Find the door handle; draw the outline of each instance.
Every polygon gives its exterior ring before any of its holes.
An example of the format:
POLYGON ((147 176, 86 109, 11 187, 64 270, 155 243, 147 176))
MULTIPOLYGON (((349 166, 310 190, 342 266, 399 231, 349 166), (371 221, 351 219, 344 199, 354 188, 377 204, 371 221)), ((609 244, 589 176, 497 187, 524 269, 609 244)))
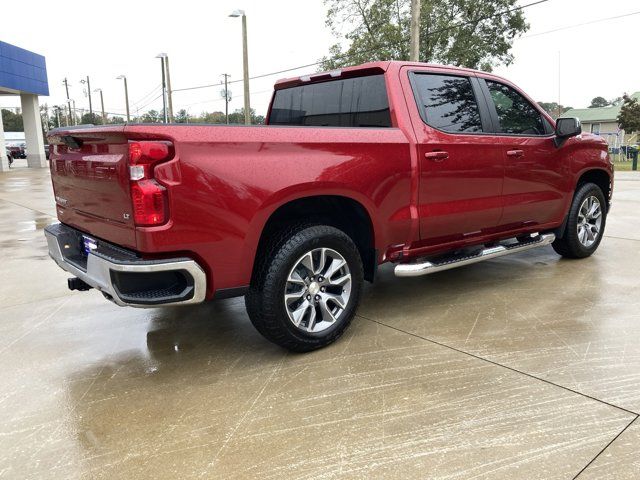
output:
POLYGON ((435 161, 442 161, 448 158, 449 156, 448 152, 444 151, 431 151, 433 152, 429 152, 425 153, 425 158, 435 161))
POLYGON ((513 150, 508 150, 507 152, 507 156, 517 158, 524 157, 524 151, 522 150, 517 149, 513 150))

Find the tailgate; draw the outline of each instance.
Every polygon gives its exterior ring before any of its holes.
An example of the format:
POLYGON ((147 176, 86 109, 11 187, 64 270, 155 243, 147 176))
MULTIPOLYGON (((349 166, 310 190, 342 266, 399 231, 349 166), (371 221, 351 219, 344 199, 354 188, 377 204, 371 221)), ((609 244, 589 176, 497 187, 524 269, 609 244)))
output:
POLYGON ((51 150, 50 166, 58 217, 60 221, 92 235, 126 247, 135 248, 135 226, 133 221, 128 164, 128 141, 124 135, 124 126, 54 130, 48 137, 51 150))

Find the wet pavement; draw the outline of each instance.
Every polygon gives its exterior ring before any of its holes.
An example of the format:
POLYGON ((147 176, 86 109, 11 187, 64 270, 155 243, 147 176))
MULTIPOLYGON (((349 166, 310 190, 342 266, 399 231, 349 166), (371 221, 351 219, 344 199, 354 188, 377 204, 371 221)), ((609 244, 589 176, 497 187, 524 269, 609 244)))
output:
POLYGON ((241 298, 192 307, 141 310, 114 306, 96 292, 71 292, 66 289, 66 274, 49 259, 42 230, 56 214, 47 171, 18 168, 0 175, 0 312, 0 478, 216 478, 568 479, 640 479, 640 309, 640 174, 622 172, 617 175, 614 205, 600 249, 594 257, 579 261, 562 260, 548 247, 420 278, 398 279, 384 266, 377 284, 368 286, 353 326, 337 344, 306 355, 289 354, 262 339, 248 321, 241 298))

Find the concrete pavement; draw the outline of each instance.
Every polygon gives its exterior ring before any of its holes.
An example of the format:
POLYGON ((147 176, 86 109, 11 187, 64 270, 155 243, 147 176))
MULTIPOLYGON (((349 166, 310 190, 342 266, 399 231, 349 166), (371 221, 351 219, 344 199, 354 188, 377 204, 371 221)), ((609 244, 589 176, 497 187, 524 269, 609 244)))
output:
POLYGON ((251 326, 240 298, 192 307, 141 310, 114 306, 96 292, 71 292, 66 289, 66 274, 48 258, 42 229, 56 219, 48 171, 18 168, 0 175, 0 303, 1 309, 0 334, 0 478, 264 478, 617 479, 640 479, 640 207, 640 175, 624 172, 617 174, 613 208, 602 245, 594 257, 579 261, 562 260, 549 247, 420 278, 396 279, 390 267, 383 267, 377 284, 367 287, 356 319, 347 334, 331 347, 305 355, 292 355, 265 341, 251 326))

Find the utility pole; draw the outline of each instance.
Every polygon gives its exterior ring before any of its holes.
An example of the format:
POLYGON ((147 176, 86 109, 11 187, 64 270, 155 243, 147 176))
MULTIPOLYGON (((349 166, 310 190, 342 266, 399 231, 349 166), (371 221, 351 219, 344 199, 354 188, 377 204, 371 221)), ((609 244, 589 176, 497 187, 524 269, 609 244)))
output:
POLYGON ((101 88, 99 88, 94 91, 98 91, 100 93, 100 97, 102 114, 103 125, 106 125, 107 123, 107 118, 105 113, 103 97, 103 92, 101 88))
POLYGON ((242 22, 242 31, 243 53, 243 72, 244 94, 244 102, 245 124, 250 126, 251 122, 250 100, 249 85, 248 56, 247 27, 246 15, 244 10, 234 10, 230 16, 236 18, 241 16, 242 22))
POLYGON ((171 82, 170 78, 169 59, 168 54, 164 59, 165 63, 166 77, 167 92, 168 104, 168 117, 169 123, 173 123, 174 121, 173 111, 172 96, 171 82))
POLYGON ((67 78, 65 77, 63 81, 64 86, 65 84, 67 103, 68 111, 67 122, 67 126, 71 126, 71 104, 69 96, 69 87, 67 78))
POLYGON ((225 122, 228 126, 229 123, 228 116, 228 106, 230 99, 228 87, 228 79, 230 75, 225 73, 221 75, 224 77, 224 87, 223 96, 225 100, 225 122))
POLYGON ((420 45, 419 46, 420 37, 419 39, 420 29, 420 12, 421 0, 411 0, 411 13, 410 36, 410 56, 409 60, 413 62, 419 62, 419 51, 420 45))
POLYGON ((85 80, 80 80, 81 83, 84 84, 86 83, 87 88, 87 92, 89 103, 89 110, 90 116, 93 120, 92 101, 91 93, 90 80, 88 75, 85 80))
POLYGON ((89 109, 90 115, 92 118, 93 113, 92 108, 92 103, 91 90, 89 77, 88 75, 86 79, 87 83, 87 88, 89 103, 89 109))
POLYGON ((127 122, 130 122, 130 116, 129 103, 128 92, 127 79, 125 75, 120 75, 116 78, 118 79, 122 79, 124 82, 125 98, 126 108, 126 112, 127 122))
POLYGON ((164 123, 168 123, 167 106, 167 94, 166 96, 167 91, 165 69, 165 58, 167 57, 166 53, 160 53, 155 57, 161 59, 162 88, 163 112, 164 123))
POLYGON ((59 106, 56 106, 55 109, 57 122, 57 126, 58 128, 62 126, 61 124, 60 111, 61 110, 59 106))

